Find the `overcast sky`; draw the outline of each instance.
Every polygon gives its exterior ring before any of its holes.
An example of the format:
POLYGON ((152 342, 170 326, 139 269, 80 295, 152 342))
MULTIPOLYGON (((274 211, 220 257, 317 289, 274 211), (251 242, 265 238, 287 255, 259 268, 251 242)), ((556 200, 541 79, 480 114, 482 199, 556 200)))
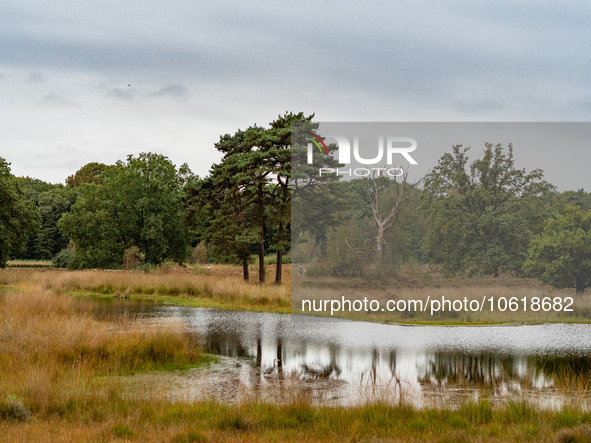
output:
MULTIPOLYGON (((177 166, 186 161, 194 172, 204 177, 219 155, 212 145, 223 135, 255 124, 266 125, 284 111, 315 113, 318 121, 591 121, 591 55, 588 48, 591 37, 591 7, 586 1, 481 1, 296 2, 288 3, 255 1, 234 2, 103 0, 46 2, 6 0, 0 1, 0 155, 12 163, 12 173, 59 183, 89 161, 108 163, 142 152, 165 153, 177 166)), ((561 189, 591 188, 585 175, 578 173, 568 176, 561 189)), ((591 154, 586 148, 573 159, 548 158, 548 168, 556 161, 590 164, 591 154)), ((441 146, 441 152, 430 160, 433 164, 451 146, 441 146)), ((481 153, 481 146, 473 147, 472 156, 481 153)))

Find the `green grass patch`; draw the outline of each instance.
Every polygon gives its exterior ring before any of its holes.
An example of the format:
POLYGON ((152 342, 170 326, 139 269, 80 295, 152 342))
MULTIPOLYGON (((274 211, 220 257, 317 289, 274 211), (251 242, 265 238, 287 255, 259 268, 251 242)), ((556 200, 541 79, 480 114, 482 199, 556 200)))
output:
MULTIPOLYGON (((581 442, 590 441, 591 427, 583 422, 587 414, 580 409, 540 410, 521 402, 491 408, 487 401, 472 402, 462 405, 457 409, 433 409, 415 410, 406 406, 390 406, 382 404, 370 404, 354 407, 316 407, 304 402, 281 405, 257 402, 229 405, 211 401, 188 403, 170 403, 161 399, 142 400, 117 396, 103 396, 87 393, 85 398, 76 398, 60 409, 56 408, 44 415, 39 415, 26 426, 40 426, 40 433, 78 427, 97 429, 97 435, 104 435, 104 423, 108 421, 107 438, 130 439, 149 442, 166 441, 173 443, 227 441, 265 442, 270 441, 346 442, 351 441, 392 441, 461 442, 484 441, 499 442, 514 441, 581 442)), ((99 441, 82 435, 70 441, 99 441)))
POLYGON ((112 432, 115 437, 122 438, 126 438, 133 437, 135 434, 133 430, 122 424, 118 423, 114 425, 113 425, 111 429, 112 432))
POLYGON ((187 349, 185 342, 164 335, 145 338, 140 341, 128 341, 123 337, 115 338, 111 341, 106 341, 95 347, 80 346, 58 352, 58 359, 63 363, 69 365, 77 365, 81 367, 92 367, 100 375, 133 375, 139 373, 158 371, 184 370, 202 366, 217 361, 215 356, 201 353, 198 349, 187 349))

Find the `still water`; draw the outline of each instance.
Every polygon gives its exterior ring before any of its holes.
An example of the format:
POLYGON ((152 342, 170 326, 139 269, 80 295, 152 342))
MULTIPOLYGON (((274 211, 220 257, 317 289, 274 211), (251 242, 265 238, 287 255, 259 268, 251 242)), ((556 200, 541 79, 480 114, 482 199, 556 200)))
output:
POLYGON ((171 398, 181 400, 213 398, 228 402, 256 399, 281 402, 303 397, 318 404, 348 405, 378 400, 393 403, 405 402, 418 407, 453 407, 467 400, 485 397, 494 403, 527 399, 543 407, 557 408, 574 401, 585 406, 590 398, 584 388, 564 387, 564 379, 591 377, 591 325, 561 324, 483 327, 405 326, 346 321, 308 321, 288 315, 155 305, 129 300, 100 301, 96 315, 125 313, 148 322, 174 322, 194 335, 207 351, 219 355, 219 361, 209 367, 174 373, 144 375, 134 380, 144 386, 158 386, 171 398))

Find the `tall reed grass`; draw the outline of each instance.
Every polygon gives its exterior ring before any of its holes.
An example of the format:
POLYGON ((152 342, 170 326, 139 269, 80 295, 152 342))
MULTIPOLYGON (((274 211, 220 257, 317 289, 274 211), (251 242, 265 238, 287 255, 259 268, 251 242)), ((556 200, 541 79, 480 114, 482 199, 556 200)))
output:
POLYGON ((153 326, 149 327, 123 318, 118 321, 98 321, 93 318, 90 308, 72 297, 56 295, 47 291, 32 292, 6 292, 0 301, 0 399, 19 398, 35 413, 45 414, 72 401, 91 399, 95 395, 109 397, 108 381, 96 377, 102 375, 116 375, 161 369, 181 367, 200 362, 203 355, 179 325, 153 326))
POLYGON ((170 297, 199 300, 222 305, 244 308, 273 309, 285 311, 289 309, 290 301, 289 277, 286 284, 278 285, 270 284, 262 285, 245 282, 226 267, 217 265, 212 270, 197 274, 186 272, 181 269, 168 270, 164 272, 155 271, 147 273, 124 271, 111 272, 103 271, 83 271, 44 273, 37 276, 31 275, 32 282, 36 280, 44 290, 51 290, 61 293, 73 292, 112 295, 124 297, 135 296, 147 296, 170 297))

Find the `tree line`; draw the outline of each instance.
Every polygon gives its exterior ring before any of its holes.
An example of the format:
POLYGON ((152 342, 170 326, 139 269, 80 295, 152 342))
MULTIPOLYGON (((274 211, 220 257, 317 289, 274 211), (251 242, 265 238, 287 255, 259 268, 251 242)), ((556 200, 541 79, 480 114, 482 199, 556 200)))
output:
POLYGON ((413 183, 408 180, 408 168, 396 178, 375 175, 358 179, 326 184, 322 192, 310 200, 300 194, 294 198, 294 206, 292 254, 293 261, 312 262, 308 272, 344 277, 364 277, 377 278, 394 275, 399 271, 401 263, 430 264, 449 277, 460 275, 479 276, 509 273, 520 276, 537 277, 558 288, 575 288, 578 294, 591 285, 591 194, 581 190, 558 193, 553 185, 545 181, 541 170, 528 171, 514 167, 513 147, 485 143, 483 156, 470 162, 469 149, 457 144, 442 156, 426 176, 413 183), (321 201, 322 211, 315 211, 313 199, 321 201))
MULTIPOLYGON (((591 284, 591 194, 581 190, 558 193, 538 169, 530 172, 515 168, 512 146, 485 144, 483 157, 470 161, 468 148, 453 146, 421 181, 409 182, 407 171, 396 179, 374 176, 346 182, 331 174, 321 176, 306 161, 306 142, 291 130, 297 123, 306 134, 316 130, 312 115, 285 113, 265 127, 256 125, 221 136, 215 147, 223 156, 203 179, 193 174, 186 164, 177 168, 166 156, 147 152, 110 165, 91 162, 66 179, 65 185, 52 185, 36 179, 11 176, 9 163, 0 157, 0 268, 11 258, 52 260, 70 268, 116 268, 144 265, 158 265, 170 260, 183 265, 199 245, 209 262, 242 264, 244 280, 250 280, 249 264, 256 255, 259 282, 266 282, 265 257, 272 253, 276 264, 275 282, 281 283, 284 260, 307 263, 312 272, 351 277, 378 277, 395 275, 402 263, 432 264, 446 275, 499 275, 504 272, 538 277, 557 287, 573 287, 580 293, 591 284)), ((319 160, 327 167, 338 165, 332 156, 324 156, 319 160)))
POLYGON ((112 165, 89 163, 67 179, 65 185, 52 185, 37 179, 12 177, 8 163, 2 158, 0 187, 2 200, 0 267, 5 267, 8 259, 51 259, 72 269, 91 268, 120 268, 127 263, 157 265, 169 260, 183 265, 198 244, 206 245, 208 261, 226 263, 242 263, 245 281, 250 279, 248 264, 253 254, 257 254, 259 265, 259 282, 266 282, 265 257, 270 253, 275 254, 276 269, 275 282, 280 283, 282 279, 282 265, 290 246, 291 189, 289 181, 291 161, 291 122, 310 122, 314 115, 288 113, 280 116, 267 127, 254 126, 221 137, 214 147, 224 155, 219 163, 212 165, 209 175, 203 179, 194 175, 186 164, 177 167, 165 156, 152 153, 143 153, 112 165))

